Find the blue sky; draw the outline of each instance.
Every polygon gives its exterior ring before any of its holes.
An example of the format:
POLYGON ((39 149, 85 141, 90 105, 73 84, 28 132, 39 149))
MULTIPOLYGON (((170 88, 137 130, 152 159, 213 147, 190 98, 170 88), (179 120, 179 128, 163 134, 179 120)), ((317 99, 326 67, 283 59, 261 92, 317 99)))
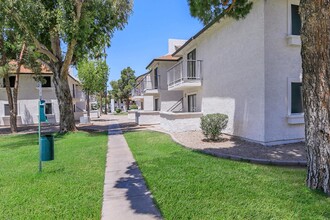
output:
POLYGON ((110 80, 115 80, 119 79, 121 70, 129 66, 135 71, 136 76, 146 73, 145 67, 149 64, 152 59, 167 54, 167 43, 169 38, 180 39, 188 39, 198 32, 203 26, 198 20, 190 16, 187 0, 134 0, 134 4, 133 13, 130 17, 127 25, 124 30, 115 32, 112 40, 111 47, 107 49, 107 62, 110 68, 110 80))

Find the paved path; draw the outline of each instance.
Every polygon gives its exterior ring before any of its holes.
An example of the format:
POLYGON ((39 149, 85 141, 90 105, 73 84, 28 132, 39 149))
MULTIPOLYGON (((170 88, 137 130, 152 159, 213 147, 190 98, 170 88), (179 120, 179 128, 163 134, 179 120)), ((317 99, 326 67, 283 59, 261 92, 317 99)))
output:
POLYGON ((105 179, 102 212, 102 220, 136 220, 161 219, 160 214, 153 202, 151 195, 146 186, 140 171, 136 164, 136 163, 123 135, 121 129, 116 121, 111 121, 108 130, 109 137, 105 179))

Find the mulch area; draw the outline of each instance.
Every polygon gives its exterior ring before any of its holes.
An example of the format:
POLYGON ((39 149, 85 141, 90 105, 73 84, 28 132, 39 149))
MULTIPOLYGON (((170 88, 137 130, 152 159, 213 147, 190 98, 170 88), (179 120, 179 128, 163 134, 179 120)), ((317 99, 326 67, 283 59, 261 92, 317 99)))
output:
POLYGON ((249 158, 269 160, 278 161, 291 161, 306 162, 306 156, 305 147, 303 142, 271 146, 266 146, 259 144, 247 141, 239 138, 226 135, 222 135, 223 139, 217 142, 211 142, 205 141, 203 134, 199 131, 193 131, 189 132, 172 133, 172 136, 181 144, 189 148, 200 150, 215 155, 232 155, 244 158, 249 158))

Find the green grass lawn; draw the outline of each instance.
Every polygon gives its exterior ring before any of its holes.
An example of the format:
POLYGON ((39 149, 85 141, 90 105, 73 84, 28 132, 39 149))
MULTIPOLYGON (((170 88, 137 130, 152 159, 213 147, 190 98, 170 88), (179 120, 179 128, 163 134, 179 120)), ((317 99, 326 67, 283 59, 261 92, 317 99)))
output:
POLYGON ((147 131, 125 133, 125 137, 134 155, 159 208, 165 219, 314 219, 330 219, 330 198, 325 197, 322 193, 311 191, 305 187, 305 169, 265 166, 220 159, 186 149, 175 143, 166 135, 160 133, 147 131))
POLYGON ((38 146, 37 135, 14 135, 0 136, 0 219, 11 219, 15 220, 20 219, 100 219, 101 213, 106 151, 107 147, 107 135, 104 133, 92 134, 80 132, 60 136, 56 136, 55 141, 55 161, 43 162, 43 173, 38 173, 39 148, 38 146))

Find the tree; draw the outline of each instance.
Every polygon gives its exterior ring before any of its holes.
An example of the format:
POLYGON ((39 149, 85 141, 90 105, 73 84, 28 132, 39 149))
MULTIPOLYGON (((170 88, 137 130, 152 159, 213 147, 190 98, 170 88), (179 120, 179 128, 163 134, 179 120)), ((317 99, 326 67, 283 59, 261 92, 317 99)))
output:
POLYGON ((121 101, 121 91, 119 89, 118 81, 114 80, 113 79, 110 83, 110 84, 112 88, 112 90, 110 90, 109 94, 112 100, 113 98, 116 101, 121 101))
POLYGON ((121 71, 121 78, 116 82, 113 81, 111 82, 110 83, 113 89, 113 95, 119 99, 122 100, 124 100, 126 104, 126 108, 128 111, 130 101, 129 99, 131 95, 132 89, 134 88, 135 84, 135 76, 134 73, 136 72, 129 67, 127 67, 121 71))
POLYGON ((0 0, 0 4, 4 14, 0 14, 0 17, 4 15, 14 20, 21 30, 30 37, 37 51, 43 55, 40 59, 49 66, 53 73, 53 80, 59 105, 60 115, 60 132, 75 131, 75 125, 72 100, 68 83, 68 72, 70 65, 75 64, 83 57, 87 56, 94 57, 100 57, 104 48, 110 45, 110 40, 113 34, 114 30, 123 28, 126 23, 132 7, 132 0, 123 0, 119 1, 115 0, 56 0, 52 1, 38 0, 24 0, 20 1, 12 0, 0 0))
POLYGON ((89 60, 85 60, 83 61, 78 63, 78 77, 80 80, 82 84, 83 90, 86 94, 87 100, 87 114, 89 118, 90 116, 90 101, 89 97, 90 95, 94 95, 103 92, 106 88, 106 83, 108 79, 109 71, 109 69, 105 61, 106 60, 95 60, 87 61, 89 60))
MULTIPOLYGON (((329 1, 323 0, 318 1, 312 0, 300 0, 300 14, 302 22, 301 40, 302 42, 301 54, 302 58, 303 80, 303 93, 305 128, 305 137, 307 153, 307 177, 306 181, 308 188, 321 190, 325 193, 330 196, 330 5, 329 1)), ((204 24, 209 23, 214 17, 227 15, 237 18, 244 17, 252 6, 247 0, 234 0, 230 1, 226 0, 219 1, 205 0, 188 0, 192 16, 199 18, 204 24)))
POLYGON ((190 12, 192 16, 197 18, 205 25, 215 19, 220 15, 226 15, 238 19, 244 18, 249 12, 251 10, 253 3, 248 0, 222 0, 218 1, 210 0, 188 0, 190 8, 190 12))
POLYGON ((24 34, 19 31, 17 26, 12 22, 5 17, 1 17, 0 20, 0 74, 4 79, 8 102, 10 117, 10 126, 12 134, 17 132, 17 123, 18 105, 17 107, 19 82, 21 66, 24 65, 29 68, 34 69, 36 74, 40 73, 40 63, 37 62, 37 57, 31 48, 26 46, 28 39, 24 34), (15 73, 15 79, 14 84, 12 90, 10 83, 10 75, 15 73))

